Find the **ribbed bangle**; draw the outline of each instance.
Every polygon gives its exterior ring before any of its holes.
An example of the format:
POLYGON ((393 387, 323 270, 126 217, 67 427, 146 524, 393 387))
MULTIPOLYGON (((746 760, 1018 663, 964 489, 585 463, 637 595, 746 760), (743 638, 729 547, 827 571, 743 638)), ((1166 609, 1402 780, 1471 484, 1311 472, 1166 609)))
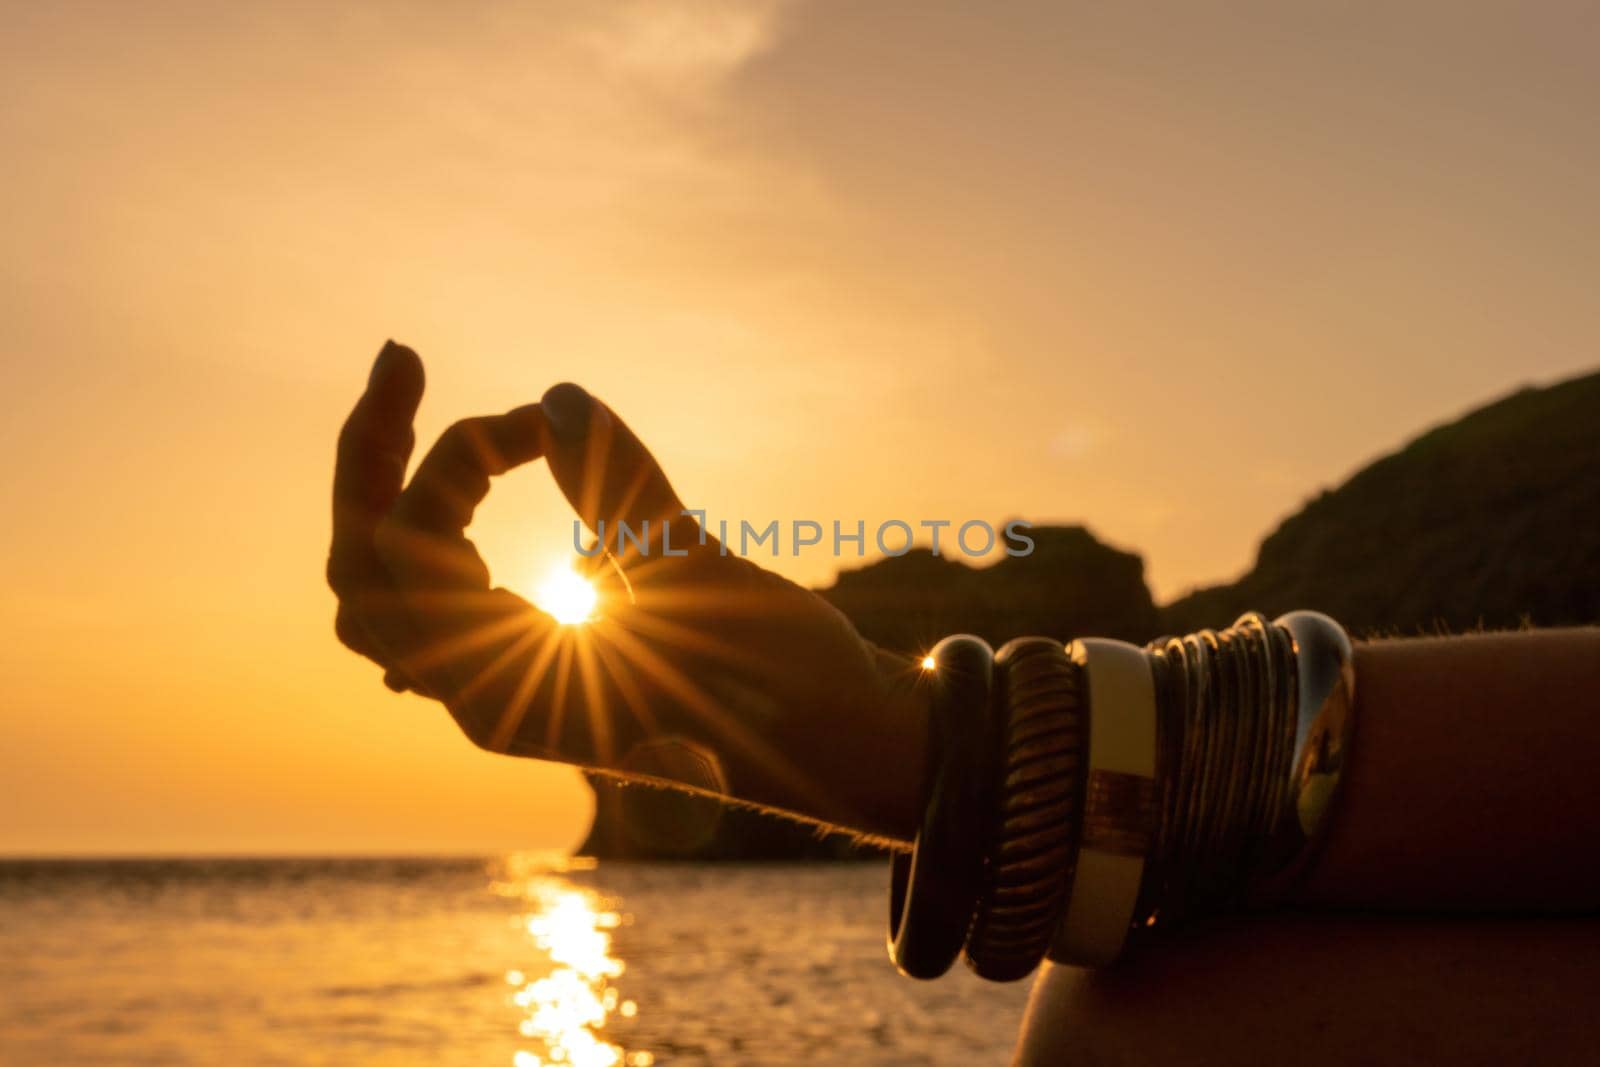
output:
POLYGON ((910 854, 896 853, 891 866, 889 953, 896 966, 909 977, 929 979, 945 974, 961 952, 973 919, 997 769, 995 750, 998 739, 995 702, 991 699, 995 655, 984 641, 964 634, 944 638, 932 652, 928 683, 932 686, 930 776, 924 815, 910 854))
POLYGON ((1071 661, 1059 640, 1033 637, 1013 640, 996 653, 996 701, 1004 708, 1005 742, 1001 755, 1001 775, 987 861, 964 959, 979 976, 995 981, 1012 981, 1030 974, 1043 958, 1066 905, 1077 849, 1087 773, 1087 715, 1081 669, 1071 661))

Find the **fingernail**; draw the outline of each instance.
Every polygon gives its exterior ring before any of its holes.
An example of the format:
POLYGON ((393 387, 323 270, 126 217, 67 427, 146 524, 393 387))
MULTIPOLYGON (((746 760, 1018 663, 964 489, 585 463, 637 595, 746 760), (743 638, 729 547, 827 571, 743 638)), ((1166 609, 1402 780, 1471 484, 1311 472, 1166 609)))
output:
POLYGON ((573 383, 561 383, 548 390, 540 402, 554 439, 569 444, 583 440, 587 432, 592 405, 592 400, 585 390, 573 383))

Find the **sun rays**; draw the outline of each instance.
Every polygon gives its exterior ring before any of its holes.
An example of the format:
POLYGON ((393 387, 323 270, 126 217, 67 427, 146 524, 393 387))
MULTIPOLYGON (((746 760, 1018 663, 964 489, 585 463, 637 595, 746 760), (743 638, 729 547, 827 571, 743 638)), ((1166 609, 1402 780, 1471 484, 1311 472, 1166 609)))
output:
POLYGON ((589 621, 593 616, 598 600, 598 594, 593 584, 567 565, 559 564, 550 569, 535 588, 533 600, 535 605, 562 625, 571 626, 589 621))
POLYGON ((606 553, 619 580, 564 561, 549 566, 526 600, 504 589, 470 593, 458 590, 411 600, 410 609, 452 618, 416 656, 450 680, 448 704, 484 746, 500 752, 570 761, 601 768, 616 767, 636 743, 666 731, 699 737, 785 795, 809 799, 817 787, 770 737, 771 698, 761 677, 768 663, 739 636, 761 631, 782 617, 784 606, 752 595, 738 583, 653 583, 648 606, 634 598, 632 581, 657 577, 669 561, 642 555, 624 572, 623 560, 606 553), (699 623, 710 617, 732 625, 733 632, 699 623))

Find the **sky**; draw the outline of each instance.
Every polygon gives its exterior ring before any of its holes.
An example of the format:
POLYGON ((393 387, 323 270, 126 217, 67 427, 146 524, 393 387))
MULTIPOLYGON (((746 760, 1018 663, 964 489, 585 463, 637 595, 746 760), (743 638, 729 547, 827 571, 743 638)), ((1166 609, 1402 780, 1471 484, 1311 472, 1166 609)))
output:
MULTIPOLYGON (((1592 4, 1026 4, 868 3, 660 0, 628 4, 11 4, 0 37, 0 353, 0 574, 0 853, 455 852, 572 846, 584 833, 589 800, 574 771, 476 751, 435 705, 385 691, 374 669, 336 644, 323 574, 333 438, 385 337, 415 346, 431 375, 417 429, 425 442, 460 415, 510 409, 569 379, 609 401, 654 449, 688 503, 727 518, 1071 521, 1142 555, 1159 600, 1245 571, 1262 536, 1306 499, 1419 432, 1524 383, 1556 380, 1596 365, 1600 69, 1592 4)), ((571 544, 570 518, 540 470, 504 477, 472 530, 500 583, 524 589, 571 544)), ((819 553, 772 564, 801 582, 826 583, 840 561, 819 553)))

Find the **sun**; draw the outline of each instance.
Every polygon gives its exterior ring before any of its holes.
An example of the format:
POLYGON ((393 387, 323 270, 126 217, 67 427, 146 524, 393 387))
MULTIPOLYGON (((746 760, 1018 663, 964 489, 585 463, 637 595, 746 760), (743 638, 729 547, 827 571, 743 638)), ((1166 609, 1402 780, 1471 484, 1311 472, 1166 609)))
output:
POLYGON ((535 589, 534 600, 535 605, 562 625, 576 625, 588 621, 593 615, 597 601, 597 594, 593 585, 566 564, 557 564, 551 568, 535 589))

